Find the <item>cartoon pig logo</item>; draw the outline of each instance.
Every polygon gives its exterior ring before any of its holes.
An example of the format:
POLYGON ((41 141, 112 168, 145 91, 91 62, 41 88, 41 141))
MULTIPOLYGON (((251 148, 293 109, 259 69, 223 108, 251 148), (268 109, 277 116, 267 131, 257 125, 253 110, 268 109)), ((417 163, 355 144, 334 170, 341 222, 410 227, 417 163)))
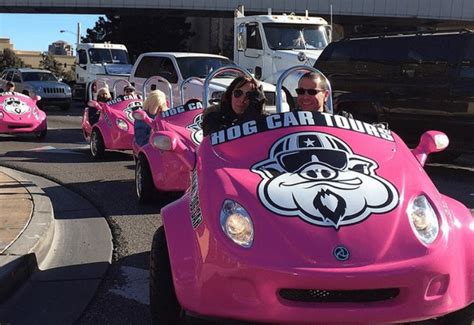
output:
POLYGON ((358 223, 369 217, 373 213, 385 213, 395 208, 398 203, 398 193, 394 186, 386 180, 376 175, 375 171, 378 167, 377 163, 370 159, 353 153, 350 147, 338 138, 321 132, 300 132, 283 137, 272 145, 267 159, 252 166, 251 170, 260 175, 262 179, 258 187, 258 196, 266 208, 275 213, 285 216, 297 216, 314 225, 338 228, 358 223))
POLYGON ((14 97, 8 97, 8 98, 4 100, 3 105, 5 111, 18 115, 22 115, 29 112, 30 111, 30 107, 25 103, 19 99, 14 97))

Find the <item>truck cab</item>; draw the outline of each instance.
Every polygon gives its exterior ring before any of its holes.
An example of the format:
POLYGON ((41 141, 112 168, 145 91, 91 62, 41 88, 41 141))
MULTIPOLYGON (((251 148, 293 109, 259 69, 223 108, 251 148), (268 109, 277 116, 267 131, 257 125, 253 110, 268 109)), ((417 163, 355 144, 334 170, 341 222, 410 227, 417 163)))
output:
POLYGON ((132 67, 129 58, 127 48, 122 44, 100 43, 82 43, 78 45, 76 60, 76 83, 73 89, 73 98, 83 98, 87 100, 86 95, 86 90, 89 83, 96 79, 105 79, 110 89, 112 89, 113 81, 117 79, 126 79, 130 74, 132 67))
POLYGON ((234 24, 234 62, 238 65, 244 67, 258 79, 274 84, 277 80, 279 72, 296 65, 306 64, 312 66, 323 50, 331 40, 331 30, 326 20, 320 17, 309 17, 307 11, 305 16, 299 16, 292 14, 273 15, 270 9, 267 15, 244 16, 243 6, 235 11, 234 24))

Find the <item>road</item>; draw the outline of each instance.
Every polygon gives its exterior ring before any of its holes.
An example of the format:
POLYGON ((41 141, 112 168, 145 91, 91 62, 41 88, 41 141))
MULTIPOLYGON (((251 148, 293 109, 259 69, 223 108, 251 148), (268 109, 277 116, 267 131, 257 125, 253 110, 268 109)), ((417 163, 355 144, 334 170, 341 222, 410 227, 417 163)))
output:
MULTIPOLYGON (((79 320, 78 324, 118 323, 137 324, 151 323, 148 308, 148 260, 152 237, 155 230, 161 223, 159 212, 165 201, 146 207, 138 205, 134 191, 134 163, 130 152, 107 152, 104 161, 93 161, 90 156, 88 146, 82 137, 81 124, 82 104, 75 103, 69 112, 63 112, 53 109, 47 110, 49 130, 45 139, 39 143, 34 137, 28 136, 18 137, 0 136, 0 164, 45 177, 58 183, 79 194, 94 205, 106 219, 111 228, 114 239, 114 251, 113 262, 95 297, 79 320)), ((435 164, 429 165, 425 169, 441 192, 458 199, 470 209, 474 209, 474 156, 465 155, 450 165, 435 164)))

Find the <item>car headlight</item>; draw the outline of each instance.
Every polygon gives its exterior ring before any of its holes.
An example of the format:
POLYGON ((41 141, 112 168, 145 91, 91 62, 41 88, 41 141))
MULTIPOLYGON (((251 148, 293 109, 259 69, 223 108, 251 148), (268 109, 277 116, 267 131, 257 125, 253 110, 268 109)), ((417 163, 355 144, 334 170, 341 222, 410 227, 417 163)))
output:
POLYGON ((69 87, 65 87, 65 94, 71 94, 71 88, 69 87))
POLYGON ((227 236, 235 243, 245 248, 250 248, 253 242, 254 234, 253 224, 250 216, 246 210, 237 202, 228 199, 224 201, 220 215, 220 221, 222 229, 227 236))
POLYGON ((171 150, 172 146, 172 144, 171 139, 167 136, 157 135, 152 138, 152 145, 157 149, 165 151, 171 150))
POLYGON ((123 130, 126 131, 128 131, 128 127, 129 128, 127 123, 122 119, 117 119, 116 122, 117 127, 118 127, 123 130))
POLYGON ((407 208, 407 214, 413 231, 417 237, 422 243, 427 244, 431 244, 437 237, 439 233, 439 222, 435 212, 434 211, 428 200, 424 195, 418 196, 410 202, 407 208))

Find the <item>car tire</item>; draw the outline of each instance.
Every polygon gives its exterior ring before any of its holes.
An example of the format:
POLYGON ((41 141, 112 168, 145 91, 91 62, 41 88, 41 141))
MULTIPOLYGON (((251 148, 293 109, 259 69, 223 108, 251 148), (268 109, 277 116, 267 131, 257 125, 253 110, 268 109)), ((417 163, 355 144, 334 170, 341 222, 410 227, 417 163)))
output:
POLYGON ((150 281, 149 285, 150 293, 150 310, 152 318, 152 324, 179 324, 182 318, 182 309, 178 301, 175 293, 170 262, 165 233, 164 226, 160 226, 154 234, 150 256, 150 281))
POLYGON ((94 159, 99 159, 103 157, 105 152, 105 147, 103 138, 99 129, 95 128, 94 128, 91 134, 90 143, 90 148, 91 154, 94 159))
POLYGON ((152 202, 155 192, 156 193, 150 168, 147 160, 145 156, 140 155, 136 162, 135 169, 135 183, 136 193, 139 203, 146 204, 152 202))

